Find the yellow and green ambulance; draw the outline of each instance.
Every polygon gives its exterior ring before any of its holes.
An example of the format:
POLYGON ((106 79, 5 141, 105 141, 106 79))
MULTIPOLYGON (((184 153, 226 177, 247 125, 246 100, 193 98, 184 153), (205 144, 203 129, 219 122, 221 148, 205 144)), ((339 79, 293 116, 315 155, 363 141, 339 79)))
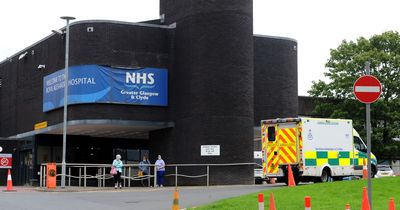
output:
MULTIPOLYGON (((363 167, 367 166, 367 148, 356 130, 353 129, 352 120, 340 119, 300 118, 288 118, 281 119, 261 120, 261 126, 263 173, 264 177, 273 178, 278 178, 278 181, 288 182, 288 166, 291 166, 293 173, 296 182, 303 181, 326 182, 332 180, 339 180, 344 177, 353 176, 362 176, 363 167)), ((371 153, 371 174, 375 176, 376 170, 377 160, 375 156, 371 153)))

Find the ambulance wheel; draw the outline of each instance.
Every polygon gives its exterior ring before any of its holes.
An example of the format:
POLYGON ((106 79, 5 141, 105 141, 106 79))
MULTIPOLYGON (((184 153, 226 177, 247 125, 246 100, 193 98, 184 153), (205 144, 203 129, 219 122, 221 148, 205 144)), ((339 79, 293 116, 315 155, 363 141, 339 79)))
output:
POLYGON ((255 184, 263 184, 263 179, 257 178, 255 178, 255 184))
POLYGON ((316 177, 314 181, 315 183, 326 182, 330 181, 331 177, 330 176, 329 170, 328 168, 324 168, 322 172, 321 177, 316 177))
POLYGON ((295 184, 298 185, 300 181, 301 178, 297 175, 295 177, 294 175, 295 184))
POLYGON ((321 177, 321 182, 329 182, 330 180, 330 176, 329 169, 325 168, 322 172, 321 177))

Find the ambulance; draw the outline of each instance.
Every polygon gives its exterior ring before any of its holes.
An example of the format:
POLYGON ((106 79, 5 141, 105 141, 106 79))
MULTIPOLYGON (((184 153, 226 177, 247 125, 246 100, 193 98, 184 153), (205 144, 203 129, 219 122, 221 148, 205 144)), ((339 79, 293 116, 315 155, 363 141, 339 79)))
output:
MULTIPOLYGON (((263 176, 270 178, 276 178, 281 182, 288 183, 288 166, 292 168, 295 181, 297 183, 301 181, 327 182, 333 180, 340 180, 345 177, 354 176, 362 176, 363 167, 367 164, 367 148, 357 131, 352 127, 352 120, 338 119, 296 118, 290 118, 280 119, 262 120, 261 125, 263 176)), ((371 177, 376 174, 377 159, 371 152, 371 177)))

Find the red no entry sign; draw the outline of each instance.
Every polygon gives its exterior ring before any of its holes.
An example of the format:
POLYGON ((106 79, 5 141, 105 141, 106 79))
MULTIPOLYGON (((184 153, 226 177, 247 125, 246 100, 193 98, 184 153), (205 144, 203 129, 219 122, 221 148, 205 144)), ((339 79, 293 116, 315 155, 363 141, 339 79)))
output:
POLYGON ((382 91, 382 87, 380 81, 375 77, 370 75, 366 75, 357 79, 355 83, 354 82, 353 91, 355 96, 360 102, 368 104, 372 103, 379 99, 380 96, 382 91))

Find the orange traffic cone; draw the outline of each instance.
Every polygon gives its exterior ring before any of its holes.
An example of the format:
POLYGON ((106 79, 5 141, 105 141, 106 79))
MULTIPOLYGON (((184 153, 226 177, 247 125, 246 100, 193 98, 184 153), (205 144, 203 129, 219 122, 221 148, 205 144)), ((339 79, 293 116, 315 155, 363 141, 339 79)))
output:
POLYGON ((363 175, 362 179, 366 180, 367 178, 368 180, 368 171, 365 161, 365 159, 363 159, 363 175))
POLYGON ((275 204, 274 197, 273 193, 270 193, 270 197, 269 204, 270 208, 269 206, 269 210, 276 210, 275 204))
POLYGON ((390 200, 388 209, 391 210, 395 210, 395 206, 393 197, 391 197, 390 200))
POLYGON ((172 210, 180 210, 179 205, 179 194, 177 188, 175 188, 173 197, 173 201, 172 210))
POLYGON ((350 204, 346 204, 345 206, 345 210, 350 210, 350 204))
POLYGON ((292 170, 290 165, 288 165, 288 185, 289 187, 293 187, 296 186, 293 175, 292 170))
POLYGON ((12 181, 11 172, 9 168, 8 170, 7 183, 7 187, 5 191, 6 192, 13 192, 16 190, 13 190, 13 186, 12 181))
POLYGON ((366 187, 363 187, 363 191, 362 202, 362 206, 361 210, 370 210, 369 200, 368 197, 366 187))

